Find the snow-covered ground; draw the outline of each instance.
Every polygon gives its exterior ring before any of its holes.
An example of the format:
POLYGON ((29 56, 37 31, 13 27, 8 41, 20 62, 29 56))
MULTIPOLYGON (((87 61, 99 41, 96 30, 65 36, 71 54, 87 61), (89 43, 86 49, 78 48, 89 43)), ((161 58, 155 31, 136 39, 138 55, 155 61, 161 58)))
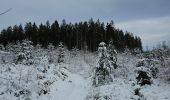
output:
MULTIPOLYGON (((49 57, 45 49, 43 53, 33 54, 37 56, 33 58, 34 64, 30 65, 24 64, 15 64, 12 60, 10 52, 6 52, 0 51, 1 58, 5 55, 5 61, 1 59, 0 70, 0 100, 170 100, 170 81, 163 78, 163 71, 167 68, 162 68, 159 73, 160 77, 153 79, 153 84, 149 85, 142 86, 142 87, 136 84, 136 65, 139 60, 139 58, 135 56, 131 55, 122 54, 118 54, 118 63, 119 67, 113 71, 115 73, 112 73, 113 82, 109 83, 109 84, 97 87, 92 86, 93 69, 97 63, 98 59, 96 53, 92 53, 84 52, 80 51, 75 53, 71 51, 65 51, 65 62, 60 64, 55 62, 51 63, 48 62, 49 57), (134 90, 138 88, 140 89, 140 96, 136 95, 135 94, 134 90)), ((55 54, 53 60, 58 59, 55 54)))

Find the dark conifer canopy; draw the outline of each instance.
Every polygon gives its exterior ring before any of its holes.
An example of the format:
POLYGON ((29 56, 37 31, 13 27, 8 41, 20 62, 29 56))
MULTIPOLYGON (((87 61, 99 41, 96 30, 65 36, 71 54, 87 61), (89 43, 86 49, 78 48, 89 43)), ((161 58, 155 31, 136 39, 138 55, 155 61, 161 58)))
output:
POLYGON ((59 25, 58 21, 54 21, 51 25, 49 21, 48 21, 44 24, 41 23, 38 27, 35 22, 33 23, 29 22, 25 24, 24 29, 22 25, 16 25, 12 27, 11 26, 6 29, 2 29, 0 36, 0 44, 2 44, 5 46, 9 43, 13 43, 22 42, 22 40, 27 39, 31 40, 33 42, 34 46, 38 44, 40 44, 45 48, 51 43, 56 46, 60 43, 58 42, 63 42, 64 45, 68 47, 68 49, 73 49, 71 48, 75 47, 79 49, 85 49, 85 47, 88 47, 88 50, 93 52, 97 50, 98 44, 102 41, 106 42, 108 44, 109 41, 112 40, 114 45, 116 49, 120 50, 124 50, 125 46, 126 47, 130 49, 138 48, 142 50, 142 43, 140 37, 135 36, 134 37, 132 33, 128 32, 123 32, 122 30, 115 28, 113 20, 105 25, 104 23, 99 21, 100 20, 95 21, 94 22, 92 18, 88 21, 87 21, 71 24, 73 23, 67 23, 64 19, 60 25, 59 25))

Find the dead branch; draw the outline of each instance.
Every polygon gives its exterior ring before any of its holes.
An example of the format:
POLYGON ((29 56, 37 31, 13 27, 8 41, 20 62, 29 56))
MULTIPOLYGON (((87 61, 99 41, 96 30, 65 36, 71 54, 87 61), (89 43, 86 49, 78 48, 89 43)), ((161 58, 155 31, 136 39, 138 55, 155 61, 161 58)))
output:
POLYGON ((9 8, 9 9, 1 13, 0 14, 1 15, 2 15, 12 10, 12 8, 9 8))

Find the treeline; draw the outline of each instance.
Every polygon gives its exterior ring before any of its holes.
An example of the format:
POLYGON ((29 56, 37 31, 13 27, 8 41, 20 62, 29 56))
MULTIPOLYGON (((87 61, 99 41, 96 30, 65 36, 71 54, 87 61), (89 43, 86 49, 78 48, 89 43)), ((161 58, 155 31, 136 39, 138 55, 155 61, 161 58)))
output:
POLYGON ((5 46, 9 43, 13 43, 22 42, 22 40, 27 39, 31 40, 32 41, 34 46, 38 44, 43 45, 41 46, 46 48, 51 42, 54 46, 58 46, 59 42, 63 42, 65 46, 69 49, 73 49, 71 48, 75 47, 82 50, 83 49, 87 49, 91 51, 93 51, 97 50, 98 44, 102 41, 106 42, 107 44, 111 39, 116 49, 120 50, 124 50, 125 47, 131 49, 138 48, 142 50, 142 46, 141 39, 138 37, 129 32, 123 32, 122 30, 115 28, 113 21, 110 22, 105 25, 104 23, 99 21, 100 20, 94 21, 91 19, 87 21, 71 24, 73 23, 67 23, 64 19, 60 25, 58 21, 54 21, 51 25, 48 20, 45 24, 41 24, 37 26, 35 22, 33 23, 30 22, 26 23, 24 27, 21 25, 16 25, 12 27, 11 26, 6 29, 2 29, 0 36, 0 44, 2 44, 5 46))

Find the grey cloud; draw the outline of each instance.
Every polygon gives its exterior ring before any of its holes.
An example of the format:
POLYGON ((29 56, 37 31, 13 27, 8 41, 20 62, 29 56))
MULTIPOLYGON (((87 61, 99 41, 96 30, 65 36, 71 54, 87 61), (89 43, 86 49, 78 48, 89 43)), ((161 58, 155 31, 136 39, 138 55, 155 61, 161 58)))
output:
MULTIPOLYGON (((152 18, 168 16, 170 15, 170 0, 1 0, 0 7, 0 12, 1 12, 9 8, 13 8, 13 10, 6 14, 2 16, 0 16, 0 30, 7 27, 8 26, 12 26, 16 24, 24 24, 29 21, 38 23, 44 22, 48 20, 52 22, 55 20, 61 21, 64 18, 68 22, 75 22, 89 20, 89 18, 99 19, 102 21, 107 22, 111 20, 115 20, 115 24, 123 22, 131 21, 132 20, 137 20, 137 24, 140 23, 142 27, 144 27, 142 31, 138 28, 134 28, 136 22, 134 21, 130 24, 123 23, 121 24, 126 24, 124 26, 128 26, 128 31, 131 31, 140 35, 140 33, 155 34, 161 33, 165 33, 165 31, 169 25, 167 22, 170 19, 165 19, 160 23, 156 23, 156 21, 152 22, 152 18), (148 19, 149 20, 147 25, 147 21, 146 23, 142 20, 142 22, 138 22, 139 19, 148 19), (148 24, 151 23, 153 24, 148 24), (155 27, 154 29, 152 28, 155 27)), ((124 29, 123 26, 121 27, 124 29)))
POLYGON ((125 22, 117 23, 116 26, 124 30, 124 31, 127 30, 134 33, 142 38, 143 45, 144 47, 147 46, 152 46, 157 44, 161 42, 162 41, 167 40, 165 41, 170 41, 170 16, 165 16, 167 17, 162 17, 158 18, 150 19, 134 20, 125 22))

